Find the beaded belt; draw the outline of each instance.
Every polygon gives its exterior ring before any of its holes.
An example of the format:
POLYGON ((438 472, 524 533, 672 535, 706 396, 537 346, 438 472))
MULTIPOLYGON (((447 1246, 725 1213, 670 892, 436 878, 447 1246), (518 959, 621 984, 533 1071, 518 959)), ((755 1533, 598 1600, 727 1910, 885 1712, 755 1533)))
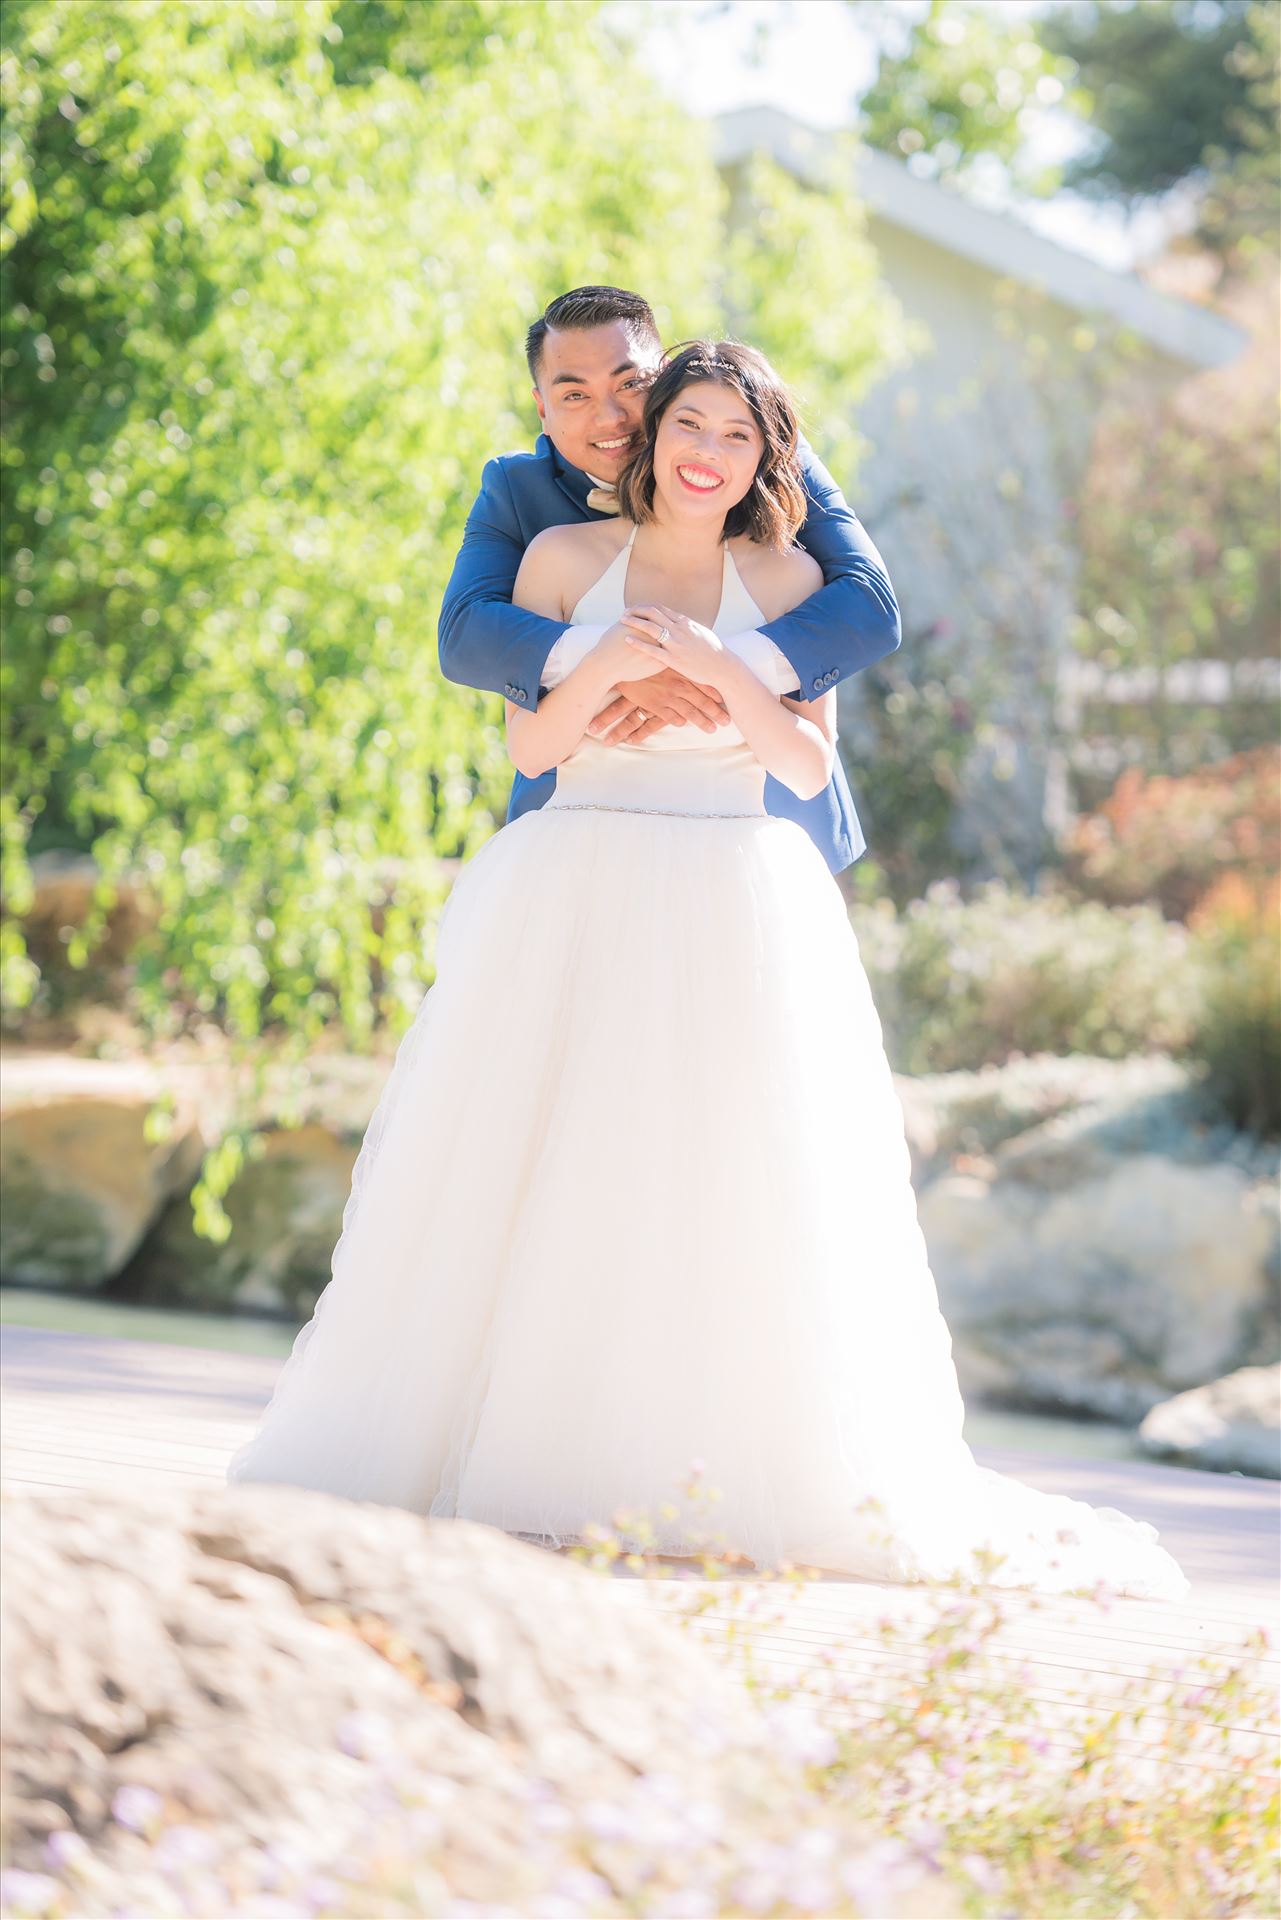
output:
POLYGON ((769 817, 765 811, 734 813, 710 813, 680 810, 636 807, 610 806, 600 802, 548 802, 545 811, 589 810, 622 813, 655 815, 693 819, 721 820, 726 819, 765 819, 769 817))

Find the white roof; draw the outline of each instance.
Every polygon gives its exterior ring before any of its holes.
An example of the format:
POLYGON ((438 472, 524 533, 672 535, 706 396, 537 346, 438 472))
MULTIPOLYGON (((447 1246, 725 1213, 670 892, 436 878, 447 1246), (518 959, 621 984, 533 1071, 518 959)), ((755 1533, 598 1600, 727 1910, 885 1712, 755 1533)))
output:
MULTIPOLYGON (((1248 335, 1234 323, 1210 309, 1159 293, 1133 274, 1114 271, 1064 249, 1008 215, 983 209, 952 187, 913 175, 904 163, 876 149, 860 145, 854 163, 854 191, 871 214, 1002 276, 1036 287, 1056 302, 1085 314, 1104 312, 1168 355, 1196 368, 1213 368, 1232 362, 1248 343, 1248 335)), ((766 153, 804 182, 831 185, 832 138, 772 106, 736 108, 713 121, 714 149, 719 164, 733 164, 756 152, 766 153)))

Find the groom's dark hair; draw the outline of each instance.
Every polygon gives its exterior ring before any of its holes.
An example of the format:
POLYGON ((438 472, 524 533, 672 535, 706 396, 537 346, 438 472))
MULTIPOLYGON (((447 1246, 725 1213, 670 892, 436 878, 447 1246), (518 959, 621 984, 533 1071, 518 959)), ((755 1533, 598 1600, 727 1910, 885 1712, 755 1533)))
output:
POLYGON ((579 330, 622 322, 635 336, 661 348, 661 339, 652 309, 639 294, 608 286, 588 286, 571 290, 559 296, 548 305, 541 317, 530 326, 526 339, 526 356, 532 381, 537 384, 547 330, 579 330))

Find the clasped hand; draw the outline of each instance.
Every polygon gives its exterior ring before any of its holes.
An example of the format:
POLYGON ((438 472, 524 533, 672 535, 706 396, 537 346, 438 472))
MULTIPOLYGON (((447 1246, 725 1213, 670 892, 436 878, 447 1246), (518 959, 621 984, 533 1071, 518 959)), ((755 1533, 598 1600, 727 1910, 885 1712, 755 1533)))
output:
POLYGON ((628 663, 627 677, 615 682, 615 697, 589 724, 588 733, 611 744, 638 744, 668 725, 694 724, 709 734, 729 722, 729 714, 715 681, 724 646, 714 632, 673 609, 654 605, 629 609, 602 638, 619 648, 620 660, 628 663))

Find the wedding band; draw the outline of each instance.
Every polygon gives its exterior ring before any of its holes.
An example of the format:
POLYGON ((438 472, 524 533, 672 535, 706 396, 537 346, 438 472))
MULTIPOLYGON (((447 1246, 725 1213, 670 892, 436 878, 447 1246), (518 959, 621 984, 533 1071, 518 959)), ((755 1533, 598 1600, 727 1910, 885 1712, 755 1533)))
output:
POLYGON ((670 640, 671 636, 670 629, 665 626, 660 631, 658 638, 659 644, 666 645, 670 640))
POLYGON ((636 711, 638 720, 643 723, 647 718, 647 716, 642 709, 637 708, 636 711))

